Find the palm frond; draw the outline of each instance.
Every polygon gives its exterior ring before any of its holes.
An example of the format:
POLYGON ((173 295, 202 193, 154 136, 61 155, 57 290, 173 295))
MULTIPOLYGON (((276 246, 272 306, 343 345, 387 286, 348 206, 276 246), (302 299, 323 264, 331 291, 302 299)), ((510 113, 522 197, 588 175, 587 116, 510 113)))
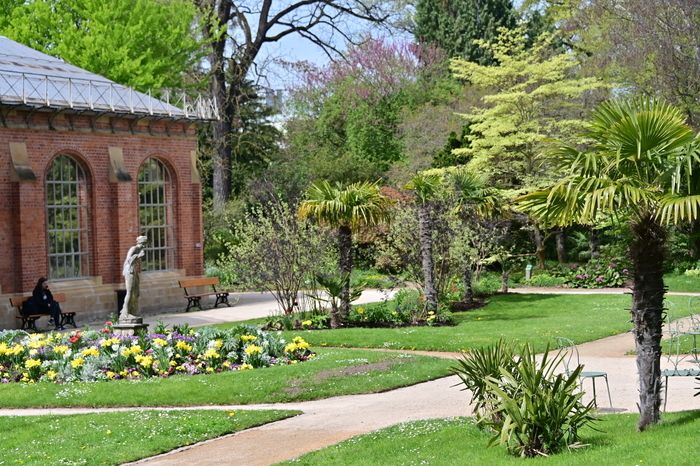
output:
POLYGON ((688 195, 681 195, 673 193, 669 193, 660 198, 656 216, 658 221, 663 224, 677 224, 683 222, 695 221, 698 217, 698 212, 700 205, 700 194, 688 195))

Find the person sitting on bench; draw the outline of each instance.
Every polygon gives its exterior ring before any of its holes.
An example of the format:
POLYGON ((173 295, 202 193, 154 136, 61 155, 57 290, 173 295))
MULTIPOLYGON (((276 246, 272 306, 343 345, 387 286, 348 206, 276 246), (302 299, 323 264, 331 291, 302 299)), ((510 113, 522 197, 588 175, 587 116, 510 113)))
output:
POLYGON ((65 328, 61 324, 61 310, 59 304, 54 300, 51 292, 48 287, 48 279, 42 276, 38 281, 32 293, 32 297, 25 303, 22 310, 24 315, 33 314, 49 314, 55 326, 55 330, 62 330, 65 328))

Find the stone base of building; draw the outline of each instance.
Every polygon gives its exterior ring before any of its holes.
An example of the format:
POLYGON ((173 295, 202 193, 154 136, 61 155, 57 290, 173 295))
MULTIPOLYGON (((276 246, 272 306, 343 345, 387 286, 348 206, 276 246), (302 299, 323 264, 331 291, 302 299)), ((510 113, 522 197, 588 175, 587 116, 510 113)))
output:
MULTIPOLYGON (((117 307, 117 294, 116 290, 125 288, 123 283, 111 284, 103 284, 100 277, 91 277, 82 279, 59 281, 50 281, 50 288, 55 293, 65 293, 67 302, 61 304, 63 312, 76 312, 75 319, 79 327, 85 324, 108 321, 117 322, 119 311, 117 307)), ((184 269, 158 272, 142 272, 140 283, 140 293, 139 306, 142 314, 152 314, 184 310, 187 304, 182 290, 178 285, 178 281, 185 278, 184 269)), ((16 311, 10 304, 10 298, 21 294, 26 295, 31 294, 31 290, 27 290, 23 293, 0 294, 0 329, 12 329, 19 328, 21 320, 15 317, 16 311)))

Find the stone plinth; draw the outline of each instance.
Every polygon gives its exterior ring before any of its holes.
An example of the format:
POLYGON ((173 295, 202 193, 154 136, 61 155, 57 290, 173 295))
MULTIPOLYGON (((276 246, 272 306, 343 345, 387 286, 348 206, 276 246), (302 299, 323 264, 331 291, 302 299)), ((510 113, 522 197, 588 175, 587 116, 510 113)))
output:
POLYGON ((123 322, 121 321, 113 325, 113 333, 119 335, 132 336, 142 332, 146 332, 148 328, 148 324, 144 324, 141 318, 136 319, 128 319, 128 322, 123 322))

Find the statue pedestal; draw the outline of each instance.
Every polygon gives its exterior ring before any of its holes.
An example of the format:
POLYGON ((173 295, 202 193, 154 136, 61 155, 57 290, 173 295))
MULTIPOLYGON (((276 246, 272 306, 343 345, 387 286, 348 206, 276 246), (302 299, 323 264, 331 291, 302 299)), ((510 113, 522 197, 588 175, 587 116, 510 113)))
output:
POLYGON ((144 324, 142 318, 133 318, 131 319, 125 319, 120 321, 113 325, 113 332, 118 335, 131 336, 142 332, 146 332, 148 328, 148 324, 144 324))

